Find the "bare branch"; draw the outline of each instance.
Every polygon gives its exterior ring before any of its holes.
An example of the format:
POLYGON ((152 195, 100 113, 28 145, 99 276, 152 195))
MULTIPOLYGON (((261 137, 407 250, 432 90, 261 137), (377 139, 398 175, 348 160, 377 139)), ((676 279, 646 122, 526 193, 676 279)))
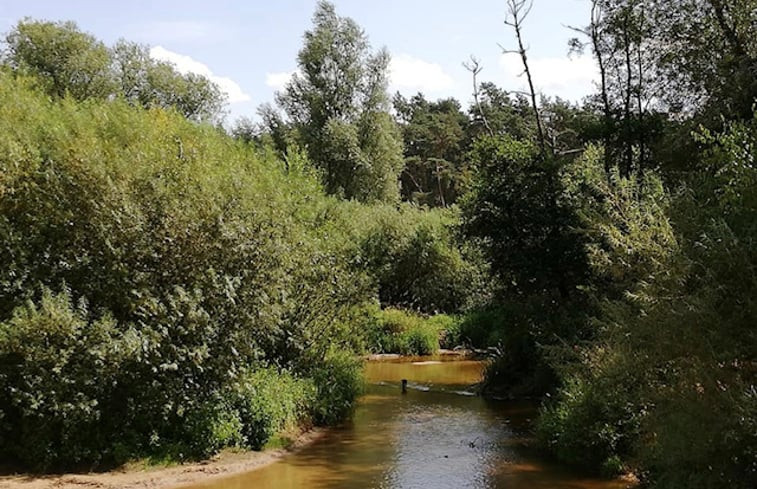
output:
POLYGON ((482 109, 479 99, 479 94, 477 78, 478 74, 483 70, 479 60, 471 54, 469 62, 463 62, 462 65, 472 74, 473 84, 473 93, 475 106, 490 136, 495 135, 482 109))
POLYGON ((539 142, 542 154, 544 154, 546 149, 546 141, 538 105, 532 77, 528 62, 527 49, 524 45, 522 34, 522 23, 527 17, 533 7, 533 0, 507 0, 508 13, 505 20, 505 24, 513 28, 518 44, 518 48, 517 52, 520 56, 524 67, 524 73, 527 78, 533 110, 536 121, 539 142))

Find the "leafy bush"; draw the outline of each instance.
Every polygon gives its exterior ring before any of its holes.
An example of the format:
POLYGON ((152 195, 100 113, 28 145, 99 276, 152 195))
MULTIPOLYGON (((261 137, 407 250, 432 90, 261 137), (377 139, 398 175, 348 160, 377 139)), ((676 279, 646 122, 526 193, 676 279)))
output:
MULTIPOLYGON (((364 271, 353 265, 356 245, 340 217, 341 203, 324 195, 317 178, 299 153, 288 154, 286 166, 269 152, 236 142, 212 126, 193 123, 172 111, 138 109, 121 100, 51 100, 23 78, 0 72, 0 241, 0 322, 4 331, 0 344, 0 435, 0 451, 25 464, 47 467, 122 461, 131 456, 157 454, 202 456, 237 440, 235 414, 222 405, 223 394, 251 367, 263 362, 298 371, 317 366, 307 374, 315 376, 320 362, 334 345, 349 345, 351 309, 371 298, 371 283, 364 271)), ((355 391, 348 388, 338 402, 349 403, 355 391)))
POLYGON ((311 381, 297 378, 285 372, 281 372, 271 368, 266 368, 242 374, 230 395, 231 403, 238 414, 245 445, 256 450, 261 449, 272 436, 283 429, 301 424, 307 416, 308 408, 313 404, 315 389, 311 381))
POLYGON ((363 324, 363 333, 368 350, 377 353, 397 353, 405 355, 430 355, 436 353, 442 341, 449 337, 450 345, 459 339, 459 320, 455 317, 444 315, 435 315, 427 318, 415 313, 393 308, 381 310, 377 308, 372 310, 363 324))
POLYGON ((310 409, 311 416, 317 425, 331 425, 335 424, 351 413, 354 407, 356 398, 362 393, 364 388, 361 361, 349 352, 343 351, 332 351, 326 357, 321 364, 313 368, 309 375, 313 380, 316 390, 315 399, 310 409))
POLYGON ((486 286, 484 266, 476 256, 459 243, 455 235, 459 218, 456 209, 441 209, 425 210, 405 203, 397 207, 385 205, 369 207, 353 204, 345 207, 344 211, 349 213, 348 220, 362 222, 354 228, 354 240, 359 244, 358 265, 367 271, 377 284, 379 300, 383 306, 417 310, 429 314, 440 312, 455 312, 468 305, 478 302, 486 286))
POLYGON ((437 314, 427 319, 429 328, 440 333, 439 346, 446 349, 452 349, 463 344, 461 332, 462 316, 454 316, 443 314, 437 314))
POLYGON ((402 334, 400 341, 400 353, 407 355, 430 355, 436 353, 439 347, 440 332, 435 326, 427 321, 421 320, 402 334))
POLYGON ((642 379, 634 377, 630 369, 612 365, 612 360, 593 359, 594 369, 581 375, 574 375, 567 379, 558 394, 556 402, 549 402, 543 407, 537 426, 538 436, 543 446, 552 451, 561 462, 599 472, 610 477, 618 475, 622 467, 619 461, 629 459, 633 454, 639 439, 644 416, 648 409, 642 402, 643 397, 639 388, 642 379))
POLYGON ((110 314, 93 318, 86 302, 73 303, 69 289, 54 295, 49 289, 42 289, 39 306, 31 302, 16 309, 8 320, 0 322, 0 398, 0 452, 5 460, 12 460, 38 468, 48 467, 54 464, 76 465, 107 456, 110 440, 104 428, 109 406, 104 402, 117 387, 125 366, 138 357, 143 338, 131 328, 120 329, 110 314))

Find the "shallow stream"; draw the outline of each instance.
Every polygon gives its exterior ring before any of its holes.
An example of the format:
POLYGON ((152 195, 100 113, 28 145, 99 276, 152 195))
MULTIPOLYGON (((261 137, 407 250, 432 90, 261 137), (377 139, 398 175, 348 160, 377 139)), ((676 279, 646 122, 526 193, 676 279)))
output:
POLYGON ((340 427, 329 430, 322 438, 275 463, 254 471, 196 486, 191 489, 268 489, 320 488, 435 489, 439 488, 524 489, 620 489, 627 485, 621 482, 593 479, 579 476, 543 460, 528 446, 530 427, 536 409, 532 404, 485 400, 472 394, 470 385, 479 381, 484 364, 477 361, 444 361, 435 357, 414 360, 370 362, 366 365, 367 392, 360 402, 351 421, 340 427), (408 379, 408 393, 401 394, 400 379, 408 379))

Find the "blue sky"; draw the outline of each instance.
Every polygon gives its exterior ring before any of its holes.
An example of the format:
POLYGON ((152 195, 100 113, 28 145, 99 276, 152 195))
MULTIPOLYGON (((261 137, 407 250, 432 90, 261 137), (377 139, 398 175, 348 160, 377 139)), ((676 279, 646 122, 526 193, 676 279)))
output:
MULTIPOLYGON (((154 56, 174 62, 180 70, 197 72, 213 77, 229 95, 230 121, 241 115, 253 116, 258 105, 270 100, 296 68, 296 57, 305 30, 309 28, 317 0, 182 0, 113 2, 101 0, 0 0, 0 30, 6 32, 22 17, 51 20, 73 20, 83 29, 110 44, 121 38, 150 45, 154 56)), ((511 48, 515 39, 504 23, 505 0, 334 0, 338 13, 354 18, 364 29, 374 47, 386 46, 393 55, 390 90, 410 94, 422 91, 430 98, 453 96, 466 103, 471 99, 471 76, 461 65, 472 53, 480 59, 484 68, 480 78, 511 90, 524 88, 518 56, 502 56, 499 45, 511 48)), ((589 57, 567 57, 567 40, 574 35, 564 26, 588 24, 589 0, 535 0, 534 8, 526 23, 524 34, 530 47, 529 54, 538 89, 548 94, 576 100, 592 91, 595 69, 589 57)))

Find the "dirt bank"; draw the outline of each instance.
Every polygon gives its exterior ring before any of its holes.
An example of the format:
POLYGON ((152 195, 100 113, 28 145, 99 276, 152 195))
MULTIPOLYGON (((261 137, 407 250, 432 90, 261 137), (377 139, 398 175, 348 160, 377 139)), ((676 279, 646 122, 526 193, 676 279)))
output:
POLYGON ((271 464, 292 452, 311 443, 323 435, 324 431, 316 429, 299 435, 290 448, 253 452, 225 451, 209 460, 203 462, 166 467, 144 467, 128 466, 114 471, 99 473, 48 475, 41 476, 24 474, 0 475, 0 489, 77 489, 90 488, 113 489, 153 489, 176 488, 186 485, 195 484, 214 478, 245 472, 271 464))

